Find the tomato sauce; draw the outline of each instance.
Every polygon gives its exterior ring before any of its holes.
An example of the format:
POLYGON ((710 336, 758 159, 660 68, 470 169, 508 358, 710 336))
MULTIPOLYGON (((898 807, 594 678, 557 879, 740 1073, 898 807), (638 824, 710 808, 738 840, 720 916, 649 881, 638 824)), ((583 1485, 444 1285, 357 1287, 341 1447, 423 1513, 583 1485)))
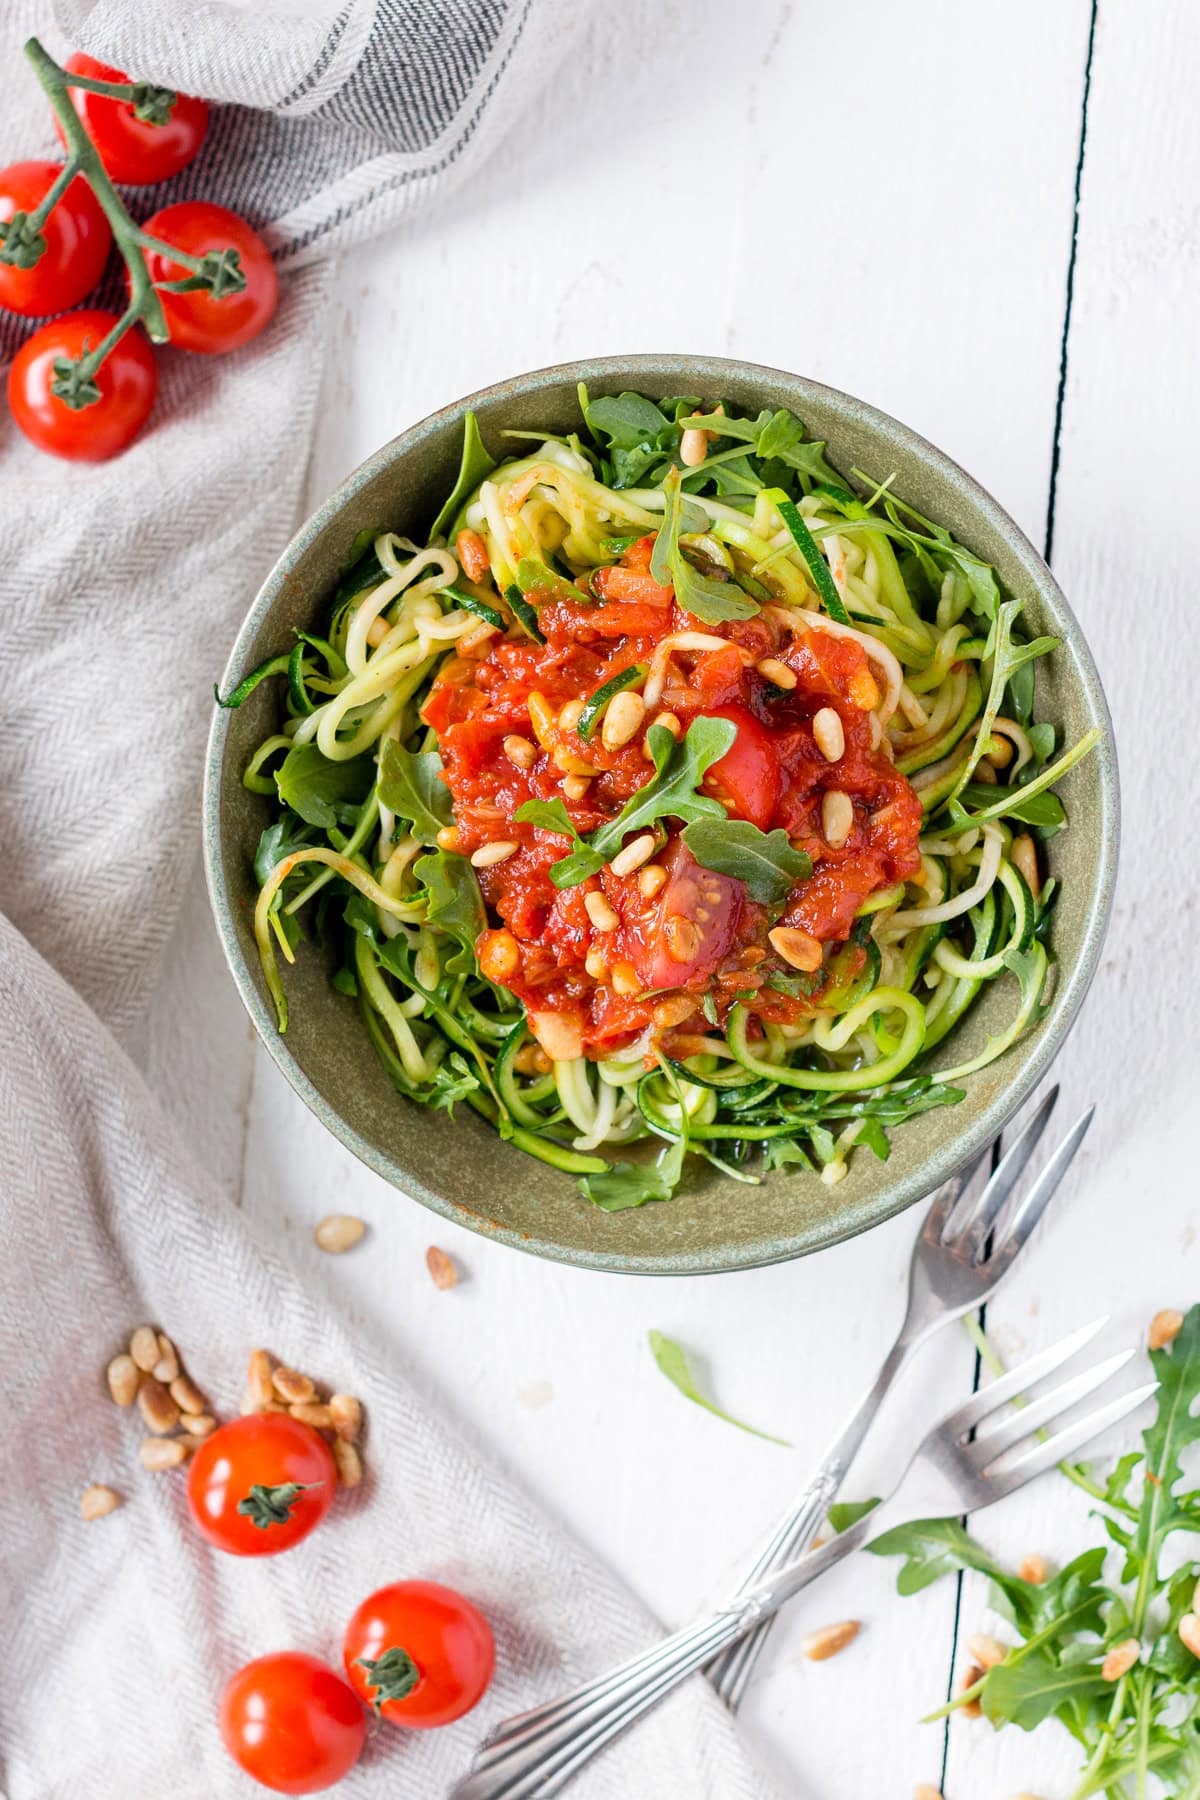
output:
POLYGON ((457 819, 453 847, 466 856, 497 840, 517 845, 515 852, 477 872, 491 919, 477 947, 485 972, 520 997, 550 1054, 610 1054, 651 1027, 686 1054, 686 1040, 741 1000, 764 1018, 789 1023, 817 1004, 821 974, 802 980, 769 942, 768 932, 780 923, 824 944, 845 941, 861 905, 872 893, 918 872, 921 806, 914 789, 872 738, 878 691, 862 645, 767 608, 749 620, 710 625, 686 613, 649 573, 652 536, 580 584, 580 599, 534 595, 544 645, 515 634, 489 639, 473 657, 455 656, 443 664, 421 713, 436 732, 457 819), (680 735, 697 715, 728 717, 739 729, 733 747, 706 775, 704 789, 764 830, 780 825, 813 862, 812 877, 795 885, 782 911, 754 904, 742 883, 696 866, 671 823, 651 863, 622 877, 608 867, 584 884, 559 891, 550 871, 572 848, 563 836, 513 819, 529 799, 561 799, 577 832, 585 836, 613 817, 655 771, 645 749, 645 730, 673 714, 680 735), (586 743, 574 729, 579 703, 635 662, 661 675, 661 691, 626 744, 607 748, 598 725, 586 743), (833 788, 851 798, 854 819, 845 843, 835 848, 822 835, 822 799, 833 788), (824 706, 837 710, 846 743, 841 759, 829 764, 813 739, 812 716, 824 706), (766 658, 779 659, 797 680, 783 689, 755 667, 766 658), (707 643, 659 654, 664 638, 699 633, 707 643))

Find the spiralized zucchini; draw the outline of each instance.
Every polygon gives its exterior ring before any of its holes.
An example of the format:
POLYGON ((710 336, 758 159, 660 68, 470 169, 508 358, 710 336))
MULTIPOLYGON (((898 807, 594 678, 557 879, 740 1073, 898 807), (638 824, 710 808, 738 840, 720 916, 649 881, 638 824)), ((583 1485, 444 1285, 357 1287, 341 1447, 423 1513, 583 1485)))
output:
MULTIPOLYGON (((449 1110, 466 1101, 517 1148, 581 1179, 584 1195, 613 1212, 672 1194, 689 1152, 743 1182, 794 1164, 838 1182, 854 1146, 888 1156, 887 1128, 928 1108, 961 1100, 964 1081, 1006 1050, 1044 1011, 1053 961, 1046 941, 1056 883, 1042 880, 1037 849, 1067 822, 1053 785, 1095 744, 1094 732, 1058 756, 1054 727, 1035 718, 1035 661, 1056 643, 1017 635, 1021 601, 1004 596, 992 569, 866 474, 839 475, 786 411, 750 418, 685 399, 654 402, 633 394, 592 399, 581 389, 582 434, 536 441, 534 451, 495 464, 469 416, 462 475, 426 546, 385 530, 365 536, 333 600, 325 635, 307 634, 244 677, 222 706, 241 705, 263 680, 279 674, 282 719, 250 760, 244 783, 273 802, 257 856, 256 940, 282 1031, 288 1023, 283 973, 306 931, 337 947, 336 987, 354 1004, 395 1087, 408 1100, 449 1110), (675 1060, 648 1037, 601 1061, 568 1055, 550 1064, 514 995, 482 973, 474 946, 487 921, 475 871, 445 835, 453 820, 419 708, 439 667, 482 636, 540 637, 535 598, 614 562, 634 539, 659 530, 673 505, 687 570, 708 569, 746 617, 762 609, 794 625, 799 615, 862 646, 875 682, 874 732, 920 796, 925 818, 920 874, 869 896, 844 951, 831 946, 809 1011, 789 1025, 764 1022, 740 1003, 675 1060), (998 982, 1011 992, 1010 1025, 965 1055, 948 1041, 985 987, 998 982), (606 1152, 643 1140, 658 1154, 614 1164, 606 1152)), ((623 673, 590 699, 580 730, 584 750, 605 708, 632 685, 661 690, 666 656, 623 673)))

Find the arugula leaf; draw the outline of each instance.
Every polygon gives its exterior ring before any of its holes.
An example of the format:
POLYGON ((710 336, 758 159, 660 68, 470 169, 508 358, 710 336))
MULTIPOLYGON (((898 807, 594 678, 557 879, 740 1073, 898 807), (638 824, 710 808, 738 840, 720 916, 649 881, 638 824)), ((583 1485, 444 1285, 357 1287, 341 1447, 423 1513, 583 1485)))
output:
POLYGON ((743 1431, 771 1442, 789 1447, 787 1441, 752 1427, 716 1406, 699 1391, 690 1372, 685 1351, 678 1343, 654 1329, 648 1333, 651 1350, 658 1368, 687 1399, 743 1431))
POLYGON ((763 1163, 765 1171, 774 1171, 794 1165, 812 1172, 815 1167, 813 1160, 796 1137, 780 1137, 768 1139, 764 1144, 763 1163))
POLYGON ((861 1502, 843 1502, 830 1505, 826 1516, 829 1524, 834 1533, 839 1535, 875 1509, 881 1503, 877 1496, 861 1502))
POLYGON ((469 861, 464 857, 439 849, 418 857, 413 866, 415 878, 423 884, 428 922, 454 939, 460 948, 447 959, 446 968, 450 974, 478 974, 474 948, 477 939, 486 926, 486 914, 477 878, 469 861))
POLYGON ((476 416, 472 410, 465 414, 463 443, 459 471, 455 484, 430 528, 428 540, 432 541, 447 532, 464 503, 497 465, 483 444, 476 416))
POLYGON ((705 429, 732 440, 745 442, 753 446, 753 454, 764 461, 776 462, 800 476, 805 490, 824 483, 840 489, 842 478, 824 457, 825 442, 806 440, 803 424, 785 408, 772 413, 764 409, 753 420, 719 413, 696 414, 680 420, 683 426, 705 429))
POLYGON ((1036 1650, 1020 1660, 1008 1660, 989 1669, 980 1698, 986 1716, 996 1725, 1011 1723, 1026 1731, 1032 1730, 1045 1719, 1090 1698, 1112 1692, 1112 1684, 1104 1680, 1096 1663, 1062 1663, 1049 1650, 1036 1650))
POLYGON ((778 826, 768 833, 746 820, 707 818, 691 822, 682 833, 684 842, 698 864, 743 882, 751 898, 761 905, 774 906, 786 900, 796 882, 808 879, 812 873, 811 857, 792 848, 786 832, 778 826))
POLYGON ((969 783, 960 797, 967 807, 999 805, 1003 800, 1003 808, 998 816, 1016 820, 1030 825, 1049 835, 1066 825, 1066 811, 1057 795, 1049 791, 1042 791, 1027 796, 1021 787, 1002 789, 980 783, 969 783))
POLYGON ((905 1559, 897 1578, 897 1591, 903 1595, 915 1594, 952 1570, 974 1569, 1000 1581, 1008 1579, 1007 1574, 966 1531, 956 1518, 918 1520, 893 1528, 865 1546, 870 1553, 879 1556, 902 1555, 905 1559))
POLYGON ((582 1177, 579 1185, 584 1195, 606 1212, 615 1212, 638 1207, 649 1202, 666 1201, 673 1197, 681 1177, 686 1147, 685 1139, 679 1138, 669 1145, 654 1163, 632 1164, 619 1161, 604 1173, 582 1177))
POLYGON ((728 720, 699 716, 693 720, 685 736, 678 741, 661 725, 652 725, 646 735, 656 774, 626 802, 619 815, 592 833, 589 844, 606 860, 618 849, 625 835, 642 830, 664 817, 673 817, 688 822, 702 818, 724 818, 726 813, 719 802, 699 792, 700 784, 708 769, 731 749, 737 734, 737 726, 728 720))
POLYGON ((558 888, 564 889, 578 884, 604 867, 605 857, 591 848, 586 839, 580 836, 568 815, 562 799, 555 798, 548 801, 534 799, 523 803, 514 814, 515 821, 530 823, 542 829, 567 837, 575 847, 574 852, 558 862, 551 868, 551 879, 558 888))
POLYGON ((681 473, 674 467, 667 472, 662 485, 666 497, 662 524, 656 536, 651 562, 651 573, 661 585, 673 585, 676 600, 680 607, 707 623, 750 618, 759 611, 758 604, 731 580, 720 580, 702 573, 691 564, 681 550, 679 536, 684 520, 681 514, 687 498, 681 495, 681 473))
POLYGON ((314 742, 292 746, 276 773, 276 782, 282 802, 309 825, 327 828, 338 823, 338 805, 361 803, 374 783, 375 770, 374 759, 369 754, 338 761, 328 760, 314 742))
POLYGON ((410 824, 418 842, 431 846, 436 844, 438 831, 454 823, 450 791, 443 777, 442 759, 436 750, 413 753, 392 739, 383 742, 378 786, 381 803, 410 824))
POLYGON ((256 882, 261 889, 278 863, 297 851, 311 846, 316 840, 314 832, 292 811, 285 809, 275 821, 263 831, 256 849, 253 867, 256 882))
POLYGON ((634 486, 678 446, 680 433, 678 426, 652 401, 642 395, 629 392, 590 400, 581 384, 580 401, 589 428, 598 443, 606 441, 613 472, 612 484, 617 490, 634 486))

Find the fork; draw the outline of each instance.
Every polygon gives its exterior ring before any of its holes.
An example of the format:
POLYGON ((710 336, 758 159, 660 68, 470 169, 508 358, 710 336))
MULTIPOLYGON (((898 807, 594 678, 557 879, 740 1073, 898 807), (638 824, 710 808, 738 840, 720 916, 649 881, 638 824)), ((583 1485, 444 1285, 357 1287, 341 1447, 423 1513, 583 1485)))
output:
POLYGON ((975 1512, 1023 1487, 1131 1413, 1157 1389, 1152 1381, 1067 1423, 1048 1437, 1043 1431, 1113 1376, 1136 1353, 1132 1347, 1076 1374, 1003 1419, 1000 1410, 1064 1364, 1096 1336, 1108 1321, 1101 1317, 980 1390, 931 1429, 906 1464, 890 1498, 828 1543, 777 1569, 716 1610, 637 1657, 565 1696, 502 1723, 477 1754, 474 1769, 451 1790, 451 1800, 515 1800, 559 1794, 592 1756, 625 1731, 687 1677, 840 1560, 885 1530, 920 1517, 952 1517, 975 1512))
MULTIPOLYGON (((1070 1129, 1036 1182, 1005 1214, 1004 1210, 1054 1111, 1059 1092, 1057 1085, 1046 1094, 981 1191, 972 1192, 972 1180, 995 1146, 938 1189, 912 1252, 906 1314, 895 1341, 871 1387, 826 1454, 817 1471, 761 1549, 741 1585, 747 1589, 775 1567, 793 1560, 814 1535, 890 1388, 916 1351, 938 1330, 987 1302, 1032 1234, 1089 1127, 1095 1109, 1090 1107, 1070 1129)), ((758 1629, 738 1642, 708 1669, 709 1678, 732 1711, 737 1709, 774 1621, 768 1616, 758 1629)))

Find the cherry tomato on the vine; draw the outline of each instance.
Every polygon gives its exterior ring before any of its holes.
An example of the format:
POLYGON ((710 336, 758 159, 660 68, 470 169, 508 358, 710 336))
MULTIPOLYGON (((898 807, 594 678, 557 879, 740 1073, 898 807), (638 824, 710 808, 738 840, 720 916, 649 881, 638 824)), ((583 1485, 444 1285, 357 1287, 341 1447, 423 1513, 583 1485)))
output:
POLYGON ((102 461, 124 449, 136 435, 152 410, 157 389, 157 366, 152 349, 137 325, 124 334, 93 377, 101 398, 77 410, 52 392, 57 360, 75 360, 96 347, 117 322, 116 315, 96 308, 64 315, 37 330, 19 350, 8 372, 8 398, 13 417, 22 432, 40 449, 70 460, 102 461))
MULTIPOLYGON (((43 317, 70 309, 89 294, 102 276, 113 235, 98 201, 83 174, 77 175, 51 210, 40 230, 46 246, 32 267, 24 268, 0 261, 0 307, 26 317, 43 317)), ((62 172, 62 164, 41 160, 27 160, 0 170, 0 222, 8 223, 16 213, 32 214, 62 172)))
MULTIPOLYGON (((70 88, 70 98, 112 181, 125 185, 148 185, 163 181, 187 167, 198 154, 207 129, 208 107, 206 101, 178 93, 167 121, 159 126, 137 118, 132 103, 78 88, 70 88)), ((83 53, 76 53, 64 64, 65 70, 99 80, 123 84, 131 80, 125 74, 83 53)), ((62 142, 67 142, 57 118, 54 125, 62 142)))
POLYGON ((357 1762, 365 1739, 366 1717, 355 1693, 332 1668, 313 1656, 295 1651, 265 1655, 243 1666, 228 1682, 221 1701, 219 1720, 224 1747, 243 1770, 267 1788, 290 1796, 320 1792, 343 1778, 357 1762))
POLYGON ((196 1526, 215 1546, 233 1555, 255 1556, 276 1554, 298 1543, 317 1526, 333 1502, 337 1480, 335 1464, 327 1443, 313 1427, 288 1415, 265 1413, 244 1416, 227 1423, 201 1442, 192 1459, 188 1477, 188 1500, 196 1526))
POLYGON ((362 1699, 387 1721, 415 1728, 433 1728, 460 1718, 479 1702, 491 1681, 495 1659, 494 1639, 488 1622, 478 1608, 456 1591, 432 1581, 410 1580, 383 1587, 359 1605, 347 1628, 344 1641, 344 1664, 348 1678, 362 1699))
MULTIPOLYGON (((148 236, 158 238, 199 259, 209 251, 228 247, 237 250, 247 285, 239 292, 219 297, 207 289, 176 293, 158 290, 172 344, 193 352, 218 353, 236 348, 252 340, 267 326, 277 307, 278 285, 273 259, 264 241, 240 215, 224 207, 206 202, 186 201, 160 210, 143 227, 148 236)), ((146 253, 151 279, 156 284, 188 278, 189 270, 158 252, 146 253)))

